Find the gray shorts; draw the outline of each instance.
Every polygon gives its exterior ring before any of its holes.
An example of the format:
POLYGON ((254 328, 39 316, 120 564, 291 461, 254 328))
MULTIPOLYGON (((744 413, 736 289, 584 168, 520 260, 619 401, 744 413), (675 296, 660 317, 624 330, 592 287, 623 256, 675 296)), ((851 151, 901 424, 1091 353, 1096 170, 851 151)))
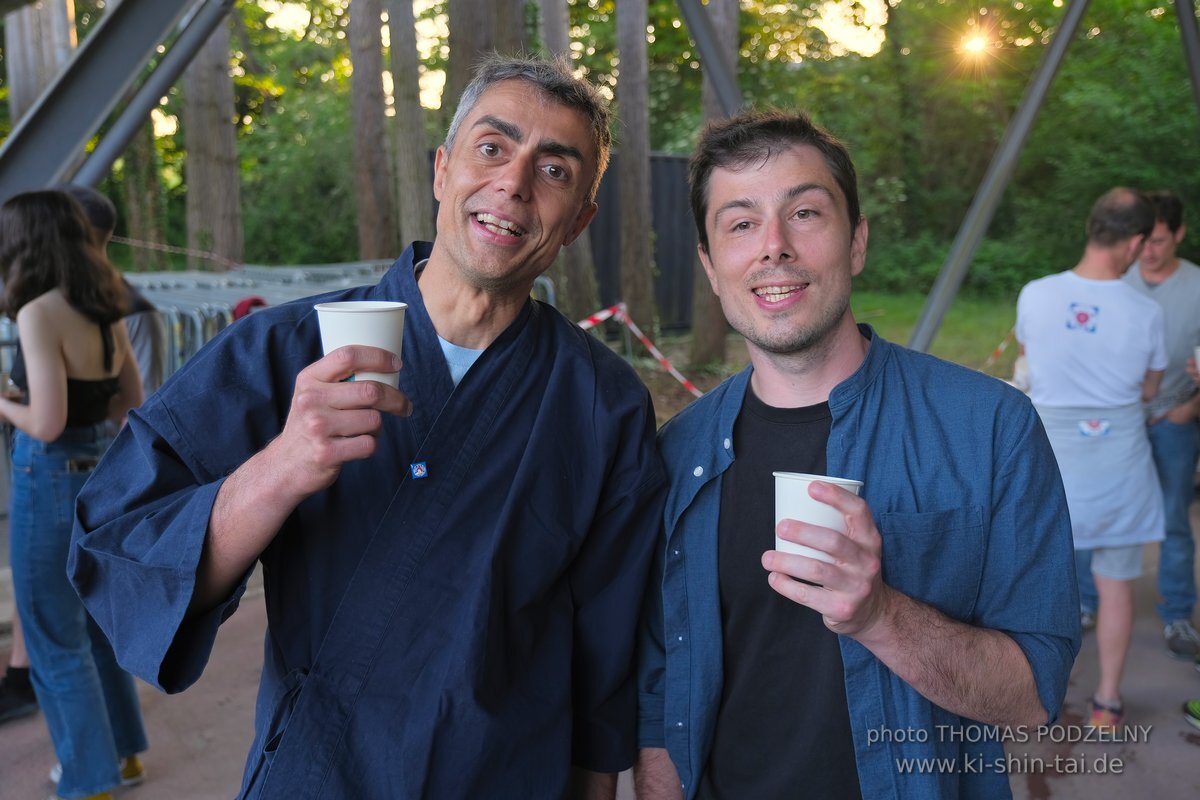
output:
POLYGON ((1143 543, 1123 546, 1103 547, 1092 549, 1091 571, 1095 575, 1114 580, 1134 580, 1142 575, 1143 549, 1143 543))

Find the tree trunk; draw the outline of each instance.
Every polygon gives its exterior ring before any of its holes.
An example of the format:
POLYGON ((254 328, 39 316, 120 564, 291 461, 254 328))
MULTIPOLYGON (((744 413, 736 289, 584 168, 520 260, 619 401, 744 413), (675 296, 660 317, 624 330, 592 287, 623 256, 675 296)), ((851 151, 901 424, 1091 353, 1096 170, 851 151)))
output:
POLYGON ((382 78, 381 0, 354 0, 350 8, 349 33, 353 71, 351 77, 352 125, 354 133, 354 161, 359 249, 359 257, 365 259, 394 258, 397 254, 391 174, 385 145, 386 135, 382 78))
MULTIPOLYGON (((583 233, 569 246, 561 250, 547 274, 556 289, 556 302, 559 309, 573 321, 577 321, 599 309, 599 301, 596 274, 589 229, 585 229, 583 233)), ((570 60, 569 18, 567 0, 539 0, 541 11, 541 40, 548 55, 570 60)))
MULTIPOLYGON (((725 360, 728 325, 720 304, 697 257, 695 261, 694 274, 690 361, 692 365, 718 364, 725 360)), ((729 64, 736 65, 738 56, 738 0, 709 0, 707 10, 714 27, 719 46, 729 64)), ((702 90, 703 109, 706 120, 720 119, 726 116, 710 80, 705 79, 702 90)))
POLYGON ((922 186, 920 145, 916 120, 913 79, 908 57, 903 52, 907 42, 896 0, 889 0, 885 5, 886 17, 884 29, 886 33, 885 43, 886 53, 896 85, 895 99, 897 104, 895 145, 890 172, 900 176, 907 199, 900 208, 903 235, 907 236, 917 229, 925 213, 924 204, 925 192, 922 186))
MULTIPOLYGON (((153 122, 148 120, 133 138, 123 156, 124 171, 122 184, 126 210, 126 231, 130 239, 157 244, 165 244, 165 201, 159 176, 159 160, 155 143, 153 122)), ((135 245, 131 248, 131 264, 134 271, 166 270, 167 264, 164 255, 161 251, 135 245)))
POLYGON ((620 61, 617 89, 621 141, 617 169, 620 210, 621 259, 620 266, 621 295, 634 322, 652 337, 657 331, 657 315, 654 294, 649 152, 647 28, 647 0, 623 0, 617 6, 617 30, 620 61))
POLYGON ((494 41, 492 48, 503 55, 514 55, 526 52, 529 46, 525 25, 525 14, 526 0, 496 0, 492 5, 494 12, 494 41))
POLYGON ((74 21, 74 0, 47 0, 13 11, 5 16, 5 41, 4 56, 9 92, 10 119, 14 125, 28 112, 70 59, 77 42, 74 21))
POLYGON ((218 25, 183 75, 184 108, 183 115, 185 148, 187 155, 185 171, 187 189, 186 212, 189 249, 216 254, 217 258, 188 255, 188 268, 226 270, 233 263, 240 263, 243 256, 243 233, 240 203, 240 180, 235 127, 233 85, 229 69, 230 41, 229 25, 218 25))
POLYGON ((396 193, 399 242, 404 245, 414 240, 432 241, 434 233, 432 182, 424 119, 425 112, 420 101, 419 67, 412 0, 385 0, 389 18, 391 62, 395 116, 393 129, 396 173, 396 193))
MULTIPOLYGON (((135 241, 161 245, 166 243, 166 201, 160 177, 161 165, 155 141, 153 118, 148 116, 146 122, 130 141, 122 157, 122 175, 120 183, 125 212, 125 231, 128 238, 135 241)), ((135 244, 130 247, 130 266, 135 271, 152 271, 168 269, 169 265, 165 252, 135 244)), ((108 0, 104 14, 112 14, 122 0, 108 0)))
POLYGON ((547 53, 553 56, 561 55, 566 58, 570 58, 569 12, 567 0, 538 0, 540 11, 540 39, 547 53))
POLYGON ((448 0, 449 30, 448 34, 449 58, 441 105, 444 127, 448 126, 462 92, 469 81, 480 58, 494 51, 504 55, 513 55, 528 48, 524 25, 525 0, 448 0))

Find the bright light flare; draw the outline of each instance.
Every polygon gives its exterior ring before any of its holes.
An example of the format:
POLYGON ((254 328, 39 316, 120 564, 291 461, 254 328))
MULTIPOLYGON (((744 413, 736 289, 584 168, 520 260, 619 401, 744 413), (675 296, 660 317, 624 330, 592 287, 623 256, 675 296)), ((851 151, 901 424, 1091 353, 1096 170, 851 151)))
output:
POLYGON ((981 55, 989 48, 989 42, 987 38, 981 34, 972 34, 965 37, 962 41, 961 46, 963 51, 972 55, 981 55))

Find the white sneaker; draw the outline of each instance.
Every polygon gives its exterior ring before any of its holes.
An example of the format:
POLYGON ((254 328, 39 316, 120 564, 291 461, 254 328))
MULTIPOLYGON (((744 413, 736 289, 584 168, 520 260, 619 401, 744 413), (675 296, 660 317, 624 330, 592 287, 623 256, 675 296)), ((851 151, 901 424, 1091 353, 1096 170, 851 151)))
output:
MULTIPOLYGON (((121 782, 123 786, 131 786, 139 784, 144 781, 145 773, 140 761, 136 755, 121 759, 118 765, 121 782)), ((57 786, 61 780, 62 774, 62 764, 58 761, 49 772, 49 780, 57 786)))
POLYGON ((1168 650, 1176 658, 1187 660, 1195 660, 1200 653, 1200 636, 1188 620, 1182 619, 1172 622, 1164 627, 1164 636, 1168 650))

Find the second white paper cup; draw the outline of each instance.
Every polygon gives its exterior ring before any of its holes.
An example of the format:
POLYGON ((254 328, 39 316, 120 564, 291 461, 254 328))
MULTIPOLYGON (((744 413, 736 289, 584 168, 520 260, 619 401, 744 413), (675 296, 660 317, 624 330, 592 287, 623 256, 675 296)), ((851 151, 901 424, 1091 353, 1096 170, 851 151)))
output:
MULTIPOLYGON (((859 481, 818 475, 784 472, 774 472, 775 484, 775 522, 777 526, 783 519, 792 519, 836 530, 842 533, 847 532, 843 513, 829 505, 816 500, 808 494, 809 485, 814 481, 826 482, 840 487, 858 495, 863 484, 859 481)), ((802 555, 830 563, 834 560, 826 553, 775 536, 775 549, 782 552, 802 555)))
MULTIPOLYGON (((316 304, 314 308, 317 312, 324 354, 348 345, 366 345, 380 348, 397 355, 401 355, 406 303, 386 301, 342 301, 316 304)), ((398 373, 359 372, 351 376, 351 380, 373 380, 398 388, 398 373)))

